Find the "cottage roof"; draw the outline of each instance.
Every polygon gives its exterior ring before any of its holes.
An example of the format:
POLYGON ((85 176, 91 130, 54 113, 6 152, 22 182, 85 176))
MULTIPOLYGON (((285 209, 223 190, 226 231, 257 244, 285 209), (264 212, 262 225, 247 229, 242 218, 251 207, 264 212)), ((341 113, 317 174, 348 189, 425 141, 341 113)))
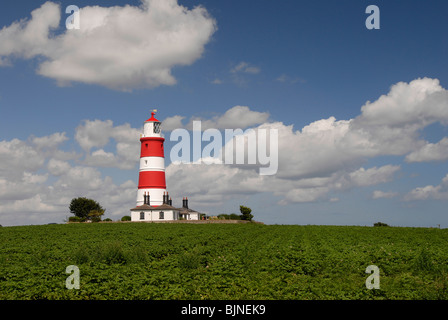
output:
POLYGON ((183 208, 178 208, 178 210, 179 210, 181 214, 189 213, 191 212, 200 213, 197 211, 189 208, 181 207, 183 208))
POLYGON ((129 210, 133 211, 137 211, 152 210, 152 211, 157 210, 157 211, 162 210, 173 210, 178 211, 179 209, 174 207, 167 204, 163 204, 159 206, 152 206, 145 204, 141 205, 131 209, 129 210))

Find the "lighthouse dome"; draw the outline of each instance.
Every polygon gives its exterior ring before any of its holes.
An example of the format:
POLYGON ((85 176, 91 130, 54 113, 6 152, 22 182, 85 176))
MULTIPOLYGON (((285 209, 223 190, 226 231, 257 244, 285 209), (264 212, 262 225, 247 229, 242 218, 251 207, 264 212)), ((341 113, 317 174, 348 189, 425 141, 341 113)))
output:
POLYGON ((161 122, 154 117, 155 114, 154 110, 152 113, 151 111, 151 117, 144 122, 161 122))

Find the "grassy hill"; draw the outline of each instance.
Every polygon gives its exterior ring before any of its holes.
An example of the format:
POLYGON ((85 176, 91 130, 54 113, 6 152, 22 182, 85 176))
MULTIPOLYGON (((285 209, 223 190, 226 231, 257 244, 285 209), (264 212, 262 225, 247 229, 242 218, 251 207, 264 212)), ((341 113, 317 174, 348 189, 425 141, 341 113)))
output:
POLYGON ((8 227, 0 228, 0 299, 448 299, 448 229, 320 226, 290 226, 247 224, 167 224, 134 223, 99 223, 95 224, 78 224, 8 227), (380 289, 366 290, 365 282, 368 276, 364 269, 373 264, 380 268, 380 289), (70 265, 77 265, 80 271, 80 289, 67 290, 65 268, 70 265))

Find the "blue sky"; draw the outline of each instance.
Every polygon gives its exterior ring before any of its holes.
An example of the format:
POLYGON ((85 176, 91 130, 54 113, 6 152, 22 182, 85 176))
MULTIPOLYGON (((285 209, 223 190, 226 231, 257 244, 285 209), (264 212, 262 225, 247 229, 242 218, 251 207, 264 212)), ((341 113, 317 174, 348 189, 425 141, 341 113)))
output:
POLYGON ((148 3, 154 15, 139 17, 145 11, 140 1, 61 1, 43 6, 45 1, 5 0, 0 13, 0 225, 12 225, 60 222, 69 215, 68 203, 72 197, 84 195, 98 199, 107 209, 106 216, 119 220, 135 203, 138 174, 138 132, 153 107, 158 109, 157 118, 172 123, 180 115, 184 128, 194 118, 217 123, 233 110, 240 110, 248 120, 247 127, 274 126, 281 131, 279 175, 259 180, 250 169, 221 166, 172 166, 167 154, 174 143, 166 141, 167 189, 177 198, 188 194, 191 206, 211 214, 238 212, 239 204, 252 207, 256 219, 267 223, 298 224, 370 225, 378 221, 401 226, 448 226, 445 208, 448 199, 447 152, 444 137, 448 135, 446 118, 448 77, 447 3, 443 1, 228 1, 172 1, 163 13, 157 1, 148 3), (80 8, 81 30, 65 30, 66 7, 73 3, 80 8), (372 3, 380 8, 380 30, 367 30, 365 8, 372 3), (84 33, 91 19, 102 15, 111 17, 90 34, 84 33), (168 39, 172 29, 177 29, 178 40, 158 43, 159 39, 168 39), (25 27, 33 22, 36 34, 30 37, 25 27), (53 18, 57 26, 45 34, 53 18), (92 10, 94 6, 104 7, 102 13, 92 10), (302 130, 307 126, 314 128, 312 134, 302 130), (119 24, 120 18, 135 22, 119 24), (31 17, 31 11, 45 7, 31 17), (120 10, 127 4, 132 10, 120 10), (15 23, 23 18, 21 28, 15 23), (249 187, 252 178, 258 181, 249 187))

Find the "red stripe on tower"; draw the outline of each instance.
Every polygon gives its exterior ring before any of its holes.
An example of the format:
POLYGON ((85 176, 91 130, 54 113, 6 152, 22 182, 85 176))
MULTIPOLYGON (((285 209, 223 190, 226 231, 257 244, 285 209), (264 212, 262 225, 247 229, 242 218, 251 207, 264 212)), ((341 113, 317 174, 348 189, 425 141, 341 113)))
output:
POLYGON ((159 157, 164 157, 164 138, 151 137, 145 138, 142 137, 140 140, 141 142, 141 158, 144 157, 148 157, 152 156, 159 157))
POLYGON ((159 171, 141 171, 139 174, 139 184, 138 188, 140 189, 155 188, 161 188, 166 189, 165 174, 165 172, 159 171))

